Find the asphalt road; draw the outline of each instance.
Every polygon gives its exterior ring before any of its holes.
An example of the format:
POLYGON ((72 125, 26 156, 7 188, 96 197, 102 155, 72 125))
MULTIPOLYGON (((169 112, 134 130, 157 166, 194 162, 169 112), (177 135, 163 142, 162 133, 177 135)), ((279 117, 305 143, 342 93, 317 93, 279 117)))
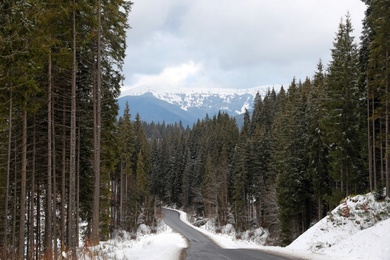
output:
POLYGON ((262 251, 246 249, 222 249, 203 234, 180 220, 178 211, 163 209, 164 215, 164 222, 177 232, 183 235, 189 241, 189 248, 185 251, 186 256, 185 259, 192 260, 216 260, 220 259, 229 260, 282 260, 288 259, 280 256, 270 254, 262 252, 262 251))

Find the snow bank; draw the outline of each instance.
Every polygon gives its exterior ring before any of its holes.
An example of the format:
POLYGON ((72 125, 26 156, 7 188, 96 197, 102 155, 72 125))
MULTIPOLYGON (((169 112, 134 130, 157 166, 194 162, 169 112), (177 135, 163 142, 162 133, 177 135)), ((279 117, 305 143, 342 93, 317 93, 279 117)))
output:
POLYGON ((280 247, 262 246, 252 241, 237 240, 235 236, 215 232, 215 228, 210 221, 200 227, 195 227, 190 224, 186 213, 178 210, 181 220, 204 234, 210 238, 217 244, 223 248, 249 248, 302 259, 307 259, 328 260, 332 259, 355 260, 390 260, 390 199, 386 199, 382 201, 376 201, 373 194, 370 193, 366 195, 359 195, 352 197, 348 197, 326 217, 320 221, 308 230, 287 247, 284 248, 280 247))
POLYGON ((115 246, 115 250, 109 255, 109 259, 130 259, 134 260, 155 259, 167 259, 165 260, 179 259, 180 254, 182 249, 187 247, 187 244, 183 238, 183 237, 176 233, 173 233, 172 230, 167 230, 166 232, 155 235, 146 235, 137 240, 132 243, 128 243, 132 241, 123 242, 122 246, 115 246))
MULTIPOLYGON (((390 198, 380 202, 375 200, 372 194, 349 197, 326 217, 308 230, 287 247, 283 248, 279 247, 263 246, 253 241, 237 240, 232 226, 228 226, 227 232, 216 233, 214 224, 209 221, 204 226, 195 227, 189 223, 187 213, 178 210, 181 220, 210 238, 223 248, 235 249, 240 248, 248 248, 301 259, 332 260, 336 259, 351 260, 390 260, 390 198)), ((130 259, 141 260, 152 259, 171 260, 178 259, 182 250, 188 246, 186 241, 180 234, 172 232, 172 229, 162 222, 156 235, 150 234, 147 227, 141 225, 138 231, 139 237, 133 240, 131 234, 121 231, 115 238, 105 242, 101 242, 99 246, 86 249, 79 255, 79 259, 118 259, 123 260, 130 259)))
POLYGON ((363 230, 344 240, 339 243, 333 247, 326 250, 326 253, 330 255, 338 255, 342 259, 374 259, 378 260, 381 259, 386 260, 390 259, 390 219, 388 219, 378 223, 374 226, 370 228, 363 230))
POLYGON ((389 247, 390 235, 390 220, 385 220, 390 217, 390 200, 376 201, 373 194, 370 193, 366 195, 359 195, 352 197, 348 197, 326 217, 312 227, 290 244, 287 248, 295 250, 303 250, 333 256, 338 259, 384 259, 390 259, 390 251, 389 247))
MULTIPOLYGON (((293 257, 297 259, 309 259, 324 260, 328 260, 335 259, 330 257, 311 252, 307 252, 303 250, 297 250, 284 248, 280 247, 266 246, 261 245, 252 240, 253 241, 246 240, 236 239, 235 235, 232 235, 232 233, 227 234, 219 233, 215 233, 215 228, 208 221, 204 226, 198 227, 193 226, 189 221, 188 215, 184 212, 179 210, 173 209, 180 213, 180 219, 184 222, 205 235, 211 239, 215 243, 222 248, 231 249, 250 249, 263 251, 271 253, 288 257, 293 257)), ((255 231, 258 232, 264 232, 262 231, 255 231)))
POLYGON ((144 226, 139 228, 137 239, 132 239, 132 235, 121 230, 116 237, 106 242, 101 242, 99 246, 85 250, 79 255, 79 259, 116 259, 125 260, 129 259, 134 260, 156 259, 167 260, 179 259, 182 250, 188 246, 186 241, 180 234, 173 232, 171 228, 164 223, 162 223, 157 234, 146 234, 148 228, 144 226))

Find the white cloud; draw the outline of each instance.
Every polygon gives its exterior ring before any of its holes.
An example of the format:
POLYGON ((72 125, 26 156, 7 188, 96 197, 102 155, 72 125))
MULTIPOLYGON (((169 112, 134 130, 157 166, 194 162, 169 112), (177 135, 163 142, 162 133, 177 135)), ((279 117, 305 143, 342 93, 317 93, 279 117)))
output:
MULTIPOLYGON (((326 1, 318 0, 280 0, 276 1, 260 0, 248 0, 239 2, 231 0, 220 1, 212 0, 199 0, 194 2, 182 21, 182 37, 193 39, 193 47, 199 46, 203 51, 215 56, 220 62, 222 66, 228 68, 252 66, 261 62, 272 63, 284 63, 294 59, 306 59, 318 54, 318 50, 324 50, 328 52, 341 18, 350 10, 355 13, 363 10, 363 4, 357 0, 330 0, 326 1)), ((360 24, 360 21, 355 24, 360 24)))
POLYGON ((211 87, 217 87, 212 84, 210 80, 203 76, 204 72, 202 65, 191 60, 185 63, 166 67, 158 74, 135 74, 133 75, 131 84, 122 88, 122 95, 126 95, 127 91, 130 89, 137 89, 141 88, 154 89, 161 87, 165 88, 174 89, 184 87, 198 87, 202 86, 211 87))
POLYGON ((129 19, 132 27, 128 34, 128 47, 124 70, 127 85, 141 84, 144 80, 163 80, 163 84, 176 84, 184 87, 217 85, 230 88, 247 88, 267 84, 282 84, 290 81, 294 76, 298 79, 313 75, 320 57, 326 65, 330 58, 330 52, 341 18, 350 12, 356 35, 360 34, 365 7, 361 0, 274 0, 247 0, 239 2, 232 0, 134 0, 134 7, 129 19), (200 69, 179 82, 169 81, 165 75, 174 68, 178 69, 184 64, 188 65, 190 60, 194 61, 191 66, 202 64, 200 69))

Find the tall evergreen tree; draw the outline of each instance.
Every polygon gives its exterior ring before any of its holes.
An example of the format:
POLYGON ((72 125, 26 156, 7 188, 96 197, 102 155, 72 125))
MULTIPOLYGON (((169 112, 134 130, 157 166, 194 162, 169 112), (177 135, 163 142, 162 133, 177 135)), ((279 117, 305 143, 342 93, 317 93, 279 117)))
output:
POLYGON ((119 226, 124 226, 125 220, 126 215, 127 217, 126 203, 128 199, 128 182, 133 174, 133 166, 134 162, 132 159, 134 155, 135 151, 135 139, 133 125, 130 119, 130 108, 127 102, 122 119, 120 122, 119 131, 119 140, 121 140, 119 149, 120 155, 120 175, 119 179, 120 181, 119 198, 119 217, 118 215, 119 226))
POLYGON ((329 66, 325 85, 326 93, 325 113, 322 122, 329 148, 330 169, 330 173, 335 182, 333 197, 333 206, 344 196, 352 192, 356 192, 360 190, 363 179, 363 167, 362 160, 360 155, 361 151, 360 141, 362 140, 359 118, 360 114, 358 100, 362 97, 358 87, 359 70, 358 63, 358 49, 351 34, 353 30, 349 15, 347 15, 345 23, 341 22, 337 33, 332 51, 332 60, 329 66))
POLYGON ((241 129, 239 138, 236 145, 235 150, 233 161, 233 165, 232 174, 233 174, 231 191, 232 195, 232 202, 233 210, 235 214, 235 218, 240 229, 244 229, 247 223, 248 205, 248 165, 247 163, 249 147, 250 127, 250 118, 249 113, 247 110, 244 116, 244 124, 241 129))
POLYGON ((279 151, 274 150, 274 161, 276 168, 274 168, 277 172, 277 188, 278 204, 280 208, 281 238, 283 244, 288 244, 305 230, 310 220, 305 213, 309 212, 307 199, 309 195, 309 185, 306 177, 307 161, 305 146, 307 135, 307 126, 305 118, 307 87, 300 82, 297 84, 294 79, 290 86, 284 112, 282 112, 280 125, 275 125, 282 128, 277 130, 278 135, 276 137, 279 151), (275 159, 280 161, 276 163, 275 159))
POLYGON ((325 77, 323 65, 321 61, 319 61, 309 93, 307 104, 307 110, 308 136, 305 146, 307 147, 308 163, 308 177, 312 183, 315 203, 317 204, 317 218, 318 220, 322 219, 326 209, 327 209, 324 204, 326 196, 330 194, 329 186, 328 163, 328 149, 324 135, 324 130, 320 123, 324 110, 323 104, 325 101, 324 85, 325 77))
POLYGON ((205 166, 205 172, 203 178, 203 185, 202 189, 203 197, 205 208, 205 216, 210 217, 215 217, 216 215, 217 201, 217 187, 216 170, 214 164, 213 166, 212 158, 210 154, 208 154, 206 159, 205 166))

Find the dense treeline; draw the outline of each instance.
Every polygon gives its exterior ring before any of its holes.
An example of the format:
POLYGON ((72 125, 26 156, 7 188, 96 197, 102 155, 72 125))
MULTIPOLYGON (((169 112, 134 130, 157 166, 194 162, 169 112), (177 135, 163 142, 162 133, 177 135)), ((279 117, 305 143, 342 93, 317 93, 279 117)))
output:
POLYGON ((92 244, 108 237, 111 224, 111 174, 116 171, 117 151, 112 142, 116 137, 117 98, 122 80, 121 68, 124 59, 127 18, 132 2, 121 0, 67 1, 4 0, 0 4, 0 163, 0 259, 58 259, 62 251, 68 253, 68 258, 76 258, 76 249, 79 245, 79 233, 80 221, 88 223, 85 235, 92 244))
POLYGON ((390 0, 365 0, 367 10, 360 46, 355 43, 349 16, 341 22, 335 37, 329 65, 318 63, 313 76, 302 81, 293 79, 290 85, 277 92, 270 90, 263 96, 257 95, 251 114, 246 110, 243 126, 239 128, 233 118, 222 112, 199 121, 190 128, 179 123, 172 125, 143 123, 138 113, 132 121, 129 104, 117 121, 117 100, 122 79, 121 69, 125 52, 125 35, 131 2, 123 0, 65 1, 7 0, 0 2, 0 259, 57 259, 64 251, 71 260, 76 258, 81 221, 86 224, 83 234, 86 245, 93 245, 108 238, 117 229, 133 231, 141 224, 154 225, 158 216, 160 201, 181 206, 199 216, 214 218, 217 225, 234 224, 238 231, 261 226, 270 230, 268 244, 288 244, 349 194, 375 190, 381 196, 384 187, 390 189, 389 114, 389 100, 390 0))
POLYGON ((257 95, 252 113, 245 112, 243 126, 239 129, 234 119, 223 113, 200 120, 190 129, 185 129, 179 124, 166 126, 153 124, 145 126, 148 135, 152 141, 152 152, 150 183, 151 193, 168 203, 183 207, 197 215, 216 219, 217 226, 232 223, 241 231, 261 226, 270 230, 269 244, 287 245, 338 204, 346 195, 376 190, 379 199, 383 194, 383 187, 389 188, 389 126, 388 97, 389 77, 390 1, 366 1, 368 7, 360 47, 355 42, 349 14, 342 20, 334 39, 330 62, 326 67, 320 60, 313 76, 302 81, 294 79, 286 89, 282 88, 278 93, 271 89, 264 97, 257 95))

